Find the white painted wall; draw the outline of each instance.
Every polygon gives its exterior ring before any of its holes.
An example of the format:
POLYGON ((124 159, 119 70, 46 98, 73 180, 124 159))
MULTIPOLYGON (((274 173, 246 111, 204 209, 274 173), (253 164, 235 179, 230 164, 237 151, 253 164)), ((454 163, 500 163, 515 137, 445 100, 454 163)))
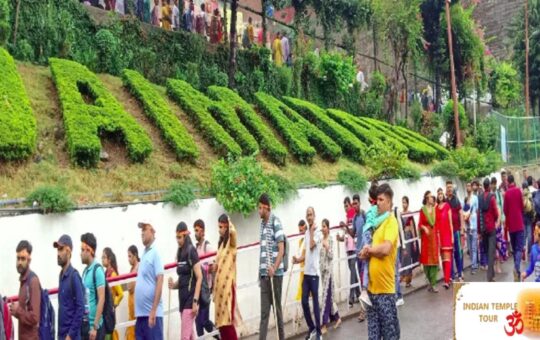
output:
MULTIPOLYGON (((218 243, 217 218, 224 210, 215 199, 202 199, 195 202, 192 206, 180 209, 164 204, 139 204, 126 207, 76 211, 63 215, 48 215, 34 214, 0 218, 0 229, 2 233, 0 240, 0 258, 3 259, 0 269, 0 293, 10 296, 17 294, 19 282, 15 266, 15 249, 19 240, 26 239, 32 243, 34 248, 31 266, 41 279, 43 287, 57 287, 59 270, 56 260, 56 252, 52 245, 59 236, 65 233, 71 235, 74 243, 74 257, 72 261, 75 267, 82 273, 83 267, 80 260, 80 236, 89 231, 96 235, 98 247, 98 258, 101 259, 101 252, 104 247, 111 247, 117 256, 120 273, 127 273, 130 267, 127 258, 127 248, 132 244, 138 245, 141 255, 143 248, 137 223, 141 218, 150 218, 155 222, 157 247, 165 263, 174 262, 177 248, 175 236, 175 228, 178 222, 184 221, 191 227, 196 219, 202 218, 207 226, 207 237, 214 246, 218 243)), ((297 233, 297 222, 305 216, 305 211, 308 206, 314 206, 318 223, 324 218, 329 218, 331 225, 336 225, 344 218, 343 197, 353 195, 340 184, 322 189, 302 189, 298 191, 298 196, 277 207, 274 212, 282 221, 287 234, 297 233)), ((406 194, 410 199, 411 210, 420 209, 423 195, 426 190, 434 191, 445 184, 441 177, 424 177, 419 181, 393 180, 389 182, 395 193, 394 204, 401 206, 401 197, 406 194)), ((259 293, 257 285, 238 291, 238 302, 244 319, 251 319, 247 324, 247 330, 251 332, 258 328, 259 300, 259 293)), ((259 241, 259 219, 256 212, 246 218, 234 213, 231 218, 238 231, 239 245, 259 241)), ((238 284, 242 285, 257 280, 258 249, 245 252, 238 256, 238 284)), ((179 338, 179 317, 175 312, 171 318, 170 337, 179 338)), ((127 320, 127 292, 119 310, 119 323, 127 320)), ((342 285, 348 282, 348 269, 345 262, 341 262, 340 272, 342 285)), ((296 275, 293 275, 289 297, 292 299, 296 293, 296 275)), ((361 204, 363 208, 367 207, 367 192, 362 192, 361 197, 361 204)), ((166 309, 169 302, 168 291, 164 289, 163 305, 166 309)), ((173 308, 178 306, 176 291, 170 300, 173 308)), ((296 251, 296 241, 291 241, 291 257, 296 251)), ((458 196, 463 197, 463 187, 459 185, 458 196)), ((343 247, 340 254, 344 256, 343 247)), ((168 275, 176 275, 174 271, 168 275)))

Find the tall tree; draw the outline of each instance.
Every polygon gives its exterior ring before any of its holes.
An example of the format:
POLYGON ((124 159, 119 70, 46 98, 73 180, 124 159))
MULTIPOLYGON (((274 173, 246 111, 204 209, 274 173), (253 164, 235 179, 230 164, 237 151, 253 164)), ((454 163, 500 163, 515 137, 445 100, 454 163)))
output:
POLYGON ((340 12, 343 19, 345 21, 346 29, 345 37, 343 38, 346 48, 350 55, 354 57, 356 53, 356 38, 358 34, 358 29, 359 29, 370 24, 370 19, 372 15, 372 11, 371 2, 367 0, 341 0, 340 12))
POLYGON ((406 66, 410 58, 417 58, 419 54, 421 38, 423 34, 423 28, 419 12, 421 0, 396 1, 392 0, 382 0, 373 2, 374 16, 377 24, 389 45, 393 55, 393 72, 390 84, 390 89, 388 99, 387 116, 388 122, 395 122, 394 110, 399 90, 398 86, 401 78, 405 73, 406 66))
POLYGON ((230 88, 235 88, 235 77, 237 65, 237 30, 237 20, 238 0, 231 0, 231 12, 230 35, 230 42, 229 61, 228 80, 228 84, 230 88))

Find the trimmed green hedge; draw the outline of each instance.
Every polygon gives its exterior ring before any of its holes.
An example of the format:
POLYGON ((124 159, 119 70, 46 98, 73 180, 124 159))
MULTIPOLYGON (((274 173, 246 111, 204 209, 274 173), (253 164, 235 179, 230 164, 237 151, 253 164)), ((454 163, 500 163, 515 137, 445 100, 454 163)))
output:
POLYGON ((195 89, 185 81, 170 78, 167 82, 167 89, 170 96, 181 105, 199 131, 200 131, 205 139, 219 156, 226 156, 230 154, 233 158, 242 155, 242 150, 239 145, 212 116, 208 109, 212 101, 195 89))
POLYGON ((145 131, 132 116, 127 113, 120 104, 104 86, 94 73, 90 71, 84 66, 73 61, 51 58, 49 60, 53 78, 57 88, 63 112, 69 153, 72 161, 81 166, 90 167, 96 166, 99 160, 101 145, 99 136, 100 132, 120 133, 127 146, 129 158, 136 162, 142 162, 152 153, 152 142, 145 131), (92 100, 94 105, 85 103, 82 92, 92 100))
POLYGON ((160 93, 156 90, 152 84, 136 71, 125 69, 122 73, 122 79, 124 84, 136 98, 137 97, 144 107, 144 111, 149 118, 155 123, 160 130, 164 138, 173 149, 178 159, 193 161, 198 158, 199 152, 194 140, 172 111, 167 102, 160 93))
POLYGON ((307 164, 311 164, 316 153, 316 151, 310 144, 307 138, 299 127, 290 120, 282 111, 282 103, 274 97, 262 92, 257 92, 255 95, 255 100, 257 105, 260 110, 272 123, 276 129, 287 143, 292 154, 297 158, 300 163, 307 164))
POLYGON ((304 133, 309 141, 318 151, 321 156, 328 161, 333 162, 337 161, 341 157, 342 153, 341 147, 316 126, 312 124, 298 113, 280 101, 282 112, 297 125, 298 129, 304 133))
POLYGON ((37 134, 36 121, 21 78, 18 72, 14 61, 11 55, 4 49, 0 47, 0 159, 9 160, 17 160, 26 158, 34 152, 36 143, 37 134))
POLYGON ((437 151, 438 158, 441 159, 445 158, 449 155, 449 151, 441 145, 432 141, 418 133, 400 126, 393 126, 396 133, 405 138, 408 137, 416 140, 421 143, 423 143, 431 147, 437 151))
POLYGON ((370 125, 378 129, 382 132, 402 142, 408 149, 408 155, 410 159, 416 161, 424 163, 428 163, 435 159, 437 155, 436 150, 429 146, 416 140, 410 138, 406 136, 403 136, 396 132, 393 126, 385 122, 380 121, 375 119, 364 117, 358 119, 363 122, 367 125, 370 125))
POLYGON ((278 165, 285 165, 286 161, 286 157, 288 153, 286 148, 276 137, 272 131, 255 111, 252 106, 242 99, 236 92, 224 87, 214 86, 209 86, 208 91, 211 98, 235 109, 239 117, 242 122, 258 140, 261 148, 271 161, 278 165))
POLYGON ((351 132, 330 117, 328 115, 325 110, 312 103, 299 99, 288 97, 283 97, 284 102, 300 113, 313 124, 319 127, 329 136, 341 146, 346 154, 352 159, 358 162, 364 162, 364 156, 367 150, 367 146, 351 132))
POLYGON ((408 149, 398 140, 378 130, 372 126, 367 125, 359 121, 358 117, 343 111, 335 109, 328 109, 327 112, 330 117, 351 131, 351 132, 368 146, 378 143, 383 143, 394 149, 402 153, 408 153, 408 149))

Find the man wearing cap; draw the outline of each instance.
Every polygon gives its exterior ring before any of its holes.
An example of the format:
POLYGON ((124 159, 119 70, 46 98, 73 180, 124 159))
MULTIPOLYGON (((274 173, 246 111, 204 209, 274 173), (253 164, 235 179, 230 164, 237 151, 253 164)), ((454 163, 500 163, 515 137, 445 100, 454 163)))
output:
POLYGON ((82 275, 85 288, 86 302, 88 306, 88 316, 84 317, 81 335, 83 339, 96 340, 103 340, 105 337, 105 330, 103 326, 103 319, 102 315, 105 301, 105 273, 102 267, 95 258, 97 246, 97 241, 95 237, 92 233, 86 233, 81 236, 81 255, 82 263, 87 266, 84 270, 82 275), (88 327, 88 333, 86 330, 88 327))
POLYGON ((141 228, 141 235, 145 250, 142 256, 136 281, 135 292, 136 338, 139 340, 163 340, 163 310, 161 298, 164 273, 164 267, 158 252, 155 246, 155 231, 153 225, 150 221, 146 220, 138 223, 138 227, 141 228))
POLYGON ((59 276, 58 307, 58 339, 63 340, 72 340, 81 339, 81 328, 85 305, 84 296, 84 290, 82 280, 77 270, 72 267, 71 260, 73 245, 71 237, 67 235, 62 235, 58 241, 53 243, 53 247, 57 249, 57 260, 58 264, 62 269, 59 276))

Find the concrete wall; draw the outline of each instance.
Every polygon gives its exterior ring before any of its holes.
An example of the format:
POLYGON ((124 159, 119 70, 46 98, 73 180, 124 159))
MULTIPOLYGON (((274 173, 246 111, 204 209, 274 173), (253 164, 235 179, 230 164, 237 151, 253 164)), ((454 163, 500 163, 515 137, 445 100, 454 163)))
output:
MULTIPOLYGON (((72 236, 74 243, 73 265, 82 273, 83 268, 80 259, 80 235, 86 232, 92 232, 97 236, 99 260, 103 248, 109 245, 117 255, 120 273, 128 273, 127 248, 132 244, 138 245, 141 254, 143 249, 139 230, 135 224, 142 218, 151 218, 155 222, 157 247, 165 263, 174 262, 176 253, 175 226, 182 219, 191 227, 196 219, 201 218, 207 223, 207 237, 214 246, 218 243, 217 218, 224 210, 215 199, 203 199, 196 202, 193 206, 179 209, 163 204, 140 204, 116 208, 76 211, 63 215, 45 215, 35 214, 0 218, 0 229, 2 233, 0 240, 0 258, 4 259, 0 268, 0 294, 11 296, 18 292, 18 275, 15 268, 15 249, 18 242, 23 239, 28 239, 34 246, 31 266, 40 278, 43 286, 47 288, 57 287, 60 268, 56 265, 56 253, 52 244, 62 234, 66 233, 72 236)), ((353 194, 338 184, 322 189, 301 189, 297 196, 273 210, 281 218, 287 234, 297 233, 297 221, 305 217, 305 211, 308 206, 314 206, 318 223, 324 218, 328 218, 332 225, 337 225, 344 217, 342 202, 344 197, 353 194)), ((411 183, 403 180, 389 181, 395 193, 394 203, 401 207, 401 197, 405 195, 409 196, 412 210, 420 209, 423 193, 427 190, 434 191, 445 183, 441 177, 423 177, 420 181, 411 183)), ((259 292, 256 284, 245 288, 239 288, 238 299, 240 310, 246 322, 244 332, 251 333, 258 329, 259 301, 259 292)), ((238 286, 253 282, 257 280, 258 248, 240 253, 238 257, 238 286)), ((259 237, 259 218, 255 213, 245 218, 238 215, 232 215, 232 221, 237 227, 240 245, 258 241, 259 237)), ((344 285, 348 282, 348 270, 345 262, 341 262, 339 270, 335 263, 335 274, 340 273, 341 277, 335 281, 344 285)), ((173 313, 171 319, 170 336, 175 338, 179 338, 179 318, 177 313, 173 313)), ((119 322, 127 321, 127 292, 118 311, 119 322)), ((170 302, 172 308, 179 306, 176 293, 170 298, 165 288, 163 300, 166 309, 170 302)), ((297 275, 293 275, 289 297, 289 302, 296 295, 297 275)), ((367 193, 361 193, 362 206, 367 208, 367 193)), ((296 251, 297 241, 291 241, 291 257, 296 251)), ((175 271, 167 274, 176 277, 175 271)), ((343 247, 340 256, 345 256, 343 247)), ((56 306, 56 297, 52 301, 56 306)), ((460 185, 459 193, 463 192, 460 185)))

